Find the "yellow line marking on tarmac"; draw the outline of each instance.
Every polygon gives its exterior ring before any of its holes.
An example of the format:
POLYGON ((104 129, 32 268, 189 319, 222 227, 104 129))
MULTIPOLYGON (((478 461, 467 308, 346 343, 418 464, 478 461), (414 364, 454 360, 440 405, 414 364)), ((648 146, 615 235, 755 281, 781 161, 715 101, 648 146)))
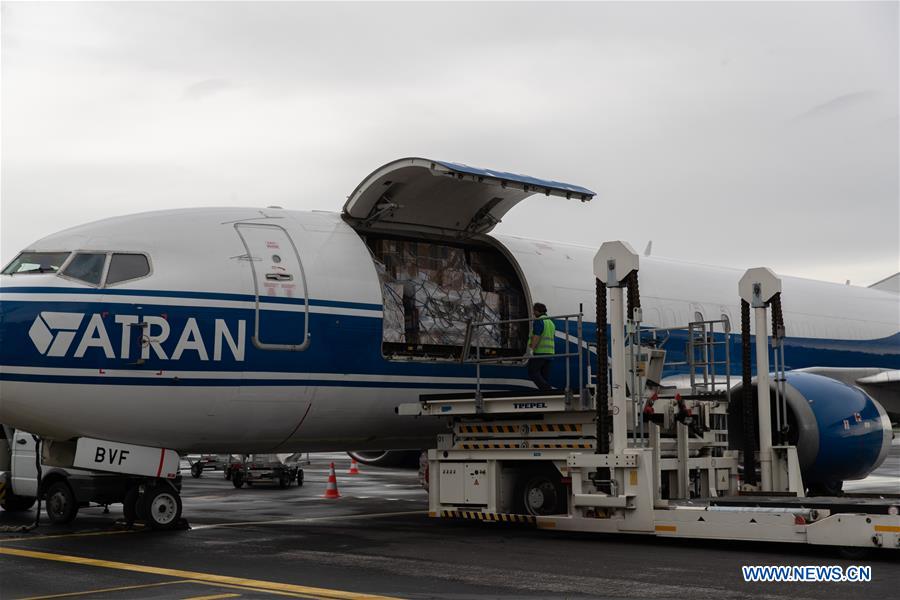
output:
POLYGON ((222 600, 222 599, 239 597, 241 594, 228 593, 220 594, 200 596, 193 596, 183 599, 186 600, 222 600))
POLYGON ((46 560, 127 571, 137 572, 216 583, 239 585, 265 590, 274 590, 313 595, 324 598, 340 600, 384 600, 390 597, 292 584, 227 576, 134 564, 28 550, 16 548, 0 548, 0 555, 5 555, 46 560))
POLYGON ((219 583, 214 583, 196 580, 188 580, 190 583, 214 587, 226 588, 247 591, 251 591, 262 592, 274 595, 278 595, 296 598, 301 598, 315 600, 320 600, 324 597, 273 590, 267 590, 245 586, 234 585, 219 583))
POLYGON ((260 521, 230 522, 201 525, 192 526, 191 531, 228 527, 277 524, 317 522, 323 521, 368 519, 371 518, 427 514, 427 511, 421 510, 410 511, 379 513, 369 513, 359 514, 337 515, 318 517, 294 518, 279 519, 260 521))
POLYGON ((132 533, 144 530, 141 529, 128 529, 124 530, 117 530, 95 531, 52 535, 36 536, 26 536, 11 538, 0 538, 0 544, 9 542, 22 541, 45 540, 51 539, 68 538, 96 536, 132 533))
POLYGON ((297 598, 316 600, 323 598, 322 596, 317 596, 270 590, 266 590, 251 587, 209 582, 189 579, 175 580, 148 584, 125 586, 91 590, 79 592, 73 592, 50 595, 27 597, 19 600, 49 600, 59 598, 63 598, 81 596, 88 594, 100 594, 113 592, 147 588, 177 584, 190 584, 224 588, 246 591, 252 591, 297 598))
MULTIPOLYGON (((226 527, 291 523, 315 522, 342 519, 361 519, 382 517, 405 516, 420 514, 427 514, 427 511, 403 511, 399 512, 355 514, 300 518, 291 518, 261 521, 231 522, 208 524, 192 525, 190 530, 200 530, 226 527)), ((146 531, 145 529, 123 529, 121 530, 91 531, 87 532, 37 536, 24 536, 12 538, 0 538, 0 544, 9 542, 28 541, 97 536, 121 534, 130 534, 146 531)))
POLYGON ((148 588, 168 585, 190 583, 195 583, 190 580, 175 580, 170 581, 139 585, 123 586, 108 588, 91 590, 79 592, 73 592, 39 596, 33 596, 21 599, 19 600, 43 600, 79 596, 89 594, 99 594, 120 591, 148 588))

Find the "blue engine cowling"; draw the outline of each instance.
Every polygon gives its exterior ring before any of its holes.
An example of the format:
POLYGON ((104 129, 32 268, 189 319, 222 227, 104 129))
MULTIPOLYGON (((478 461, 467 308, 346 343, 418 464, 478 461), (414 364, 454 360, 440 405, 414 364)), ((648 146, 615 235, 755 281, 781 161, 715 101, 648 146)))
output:
MULTIPOLYGON (((893 434, 889 417, 881 405, 860 389, 821 375, 801 372, 786 372, 785 396, 788 412, 785 442, 796 446, 804 484, 809 490, 833 493, 839 490, 843 481, 864 478, 884 462, 890 449, 893 434)), ((743 430, 740 421, 743 395, 739 384, 733 391, 729 430, 733 448, 740 450, 743 430)), ((770 382, 772 406, 772 432, 776 432, 776 413, 774 405, 774 383, 770 382)), ((754 401, 756 395, 754 378, 754 401)))

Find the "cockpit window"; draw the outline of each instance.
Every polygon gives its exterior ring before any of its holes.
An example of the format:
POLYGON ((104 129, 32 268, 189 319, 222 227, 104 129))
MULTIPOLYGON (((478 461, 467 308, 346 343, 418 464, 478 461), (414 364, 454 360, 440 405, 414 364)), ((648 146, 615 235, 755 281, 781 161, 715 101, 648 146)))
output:
POLYGON ((90 284, 99 286, 103 273, 106 257, 106 253, 77 253, 66 267, 62 274, 65 276, 90 284))
POLYGON ((70 254, 69 252, 22 252, 3 270, 2 274, 7 275, 33 274, 48 273, 56 273, 63 264, 70 254))
POLYGON ((115 253, 111 258, 106 281, 106 285, 114 284, 129 280, 140 278, 149 275, 150 269, 149 261, 145 255, 141 254, 115 253))

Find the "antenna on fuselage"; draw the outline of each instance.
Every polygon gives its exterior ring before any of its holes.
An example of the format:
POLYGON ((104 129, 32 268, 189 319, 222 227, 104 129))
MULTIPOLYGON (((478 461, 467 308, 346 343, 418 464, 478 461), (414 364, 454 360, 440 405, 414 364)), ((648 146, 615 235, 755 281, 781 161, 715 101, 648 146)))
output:
POLYGON ((651 255, 652 247, 652 240, 649 240, 644 250, 643 255, 645 256, 649 256, 651 255))

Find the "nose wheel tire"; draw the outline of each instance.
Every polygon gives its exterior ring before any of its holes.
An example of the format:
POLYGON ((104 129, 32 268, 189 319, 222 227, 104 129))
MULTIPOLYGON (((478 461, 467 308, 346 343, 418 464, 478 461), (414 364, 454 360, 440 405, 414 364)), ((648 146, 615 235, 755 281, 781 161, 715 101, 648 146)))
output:
POLYGON ((142 516, 138 515, 139 486, 136 484, 132 484, 128 489, 123 500, 123 515, 127 524, 131 525, 137 520, 142 520, 142 516))
POLYGON ((201 463, 199 461, 191 465, 191 474, 193 478, 200 478, 202 475, 203 468, 201 463))
POLYGON ((234 487, 238 489, 242 487, 244 483, 244 479, 242 471, 236 471, 232 473, 231 481, 234 487))
POLYGON ((63 481, 57 481, 50 486, 46 494, 45 500, 46 504, 46 513, 51 522, 58 524, 67 524, 74 520, 77 514, 79 509, 76 498, 69 485, 63 481))
POLYGON ((158 530, 173 529, 179 522, 182 511, 182 502, 179 494, 170 486, 166 484, 162 484, 146 489, 140 501, 145 522, 152 528, 158 530))

